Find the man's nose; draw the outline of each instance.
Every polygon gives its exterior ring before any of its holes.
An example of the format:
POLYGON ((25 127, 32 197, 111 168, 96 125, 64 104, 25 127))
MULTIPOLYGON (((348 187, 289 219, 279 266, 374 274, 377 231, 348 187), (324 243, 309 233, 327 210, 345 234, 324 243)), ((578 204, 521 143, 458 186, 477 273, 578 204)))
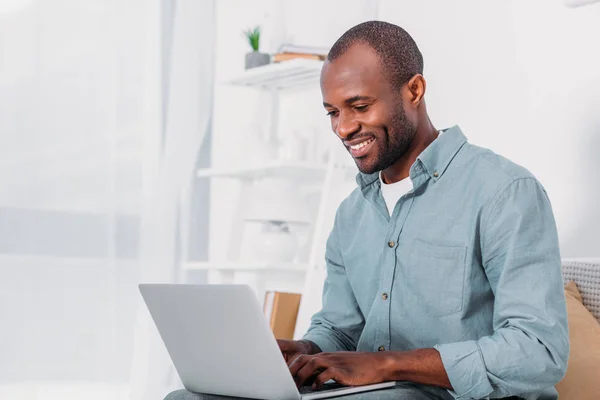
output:
POLYGON ((338 137, 344 140, 349 136, 359 131, 360 129, 360 124, 352 117, 346 114, 341 113, 338 119, 335 131, 338 137))

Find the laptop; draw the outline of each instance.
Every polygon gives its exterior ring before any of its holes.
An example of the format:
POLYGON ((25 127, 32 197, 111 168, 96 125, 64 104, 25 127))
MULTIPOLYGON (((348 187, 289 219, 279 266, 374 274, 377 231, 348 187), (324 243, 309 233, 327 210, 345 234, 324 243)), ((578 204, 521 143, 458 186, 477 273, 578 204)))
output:
POLYGON ((248 285, 139 284, 139 288, 142 295, 184 387, 190 392, 218 395, 273 400, 308 400, 326 398, 396 386, 394 382, 355 387, 341 387, 337 384, 318 391, 309 391, 310 387, 301 388, 302 394, 297 388, 261 308, 258 298, 248 285))

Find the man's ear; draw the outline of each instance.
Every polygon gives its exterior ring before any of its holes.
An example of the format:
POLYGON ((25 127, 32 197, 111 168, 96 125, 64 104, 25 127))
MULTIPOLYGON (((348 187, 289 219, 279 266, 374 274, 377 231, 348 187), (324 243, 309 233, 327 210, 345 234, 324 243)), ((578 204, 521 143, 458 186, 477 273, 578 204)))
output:
POLYGON ((420 74, 416 74, 411 78, 407 84, 408 95, 409 93, 408 99, 412 106, 416 107, 423 102, 424 96, 426 89, 426 81, 424 77, 420 74))

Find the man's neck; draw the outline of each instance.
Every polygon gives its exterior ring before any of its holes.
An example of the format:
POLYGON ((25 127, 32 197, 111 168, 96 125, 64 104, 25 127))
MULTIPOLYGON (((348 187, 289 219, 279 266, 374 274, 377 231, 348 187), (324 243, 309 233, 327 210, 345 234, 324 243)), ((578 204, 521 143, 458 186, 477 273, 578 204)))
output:
POLYGON ((403 157, 396 161, 394 164, 382 171, 381 176, 384 181, 384 183, 389 184, 397 182, 408 177, 411 167, 414 163, 419 155, 436 139, 439 133, 430 122, 424 128, 418 129, 413 140, 410 145, 408 150, 403 157))

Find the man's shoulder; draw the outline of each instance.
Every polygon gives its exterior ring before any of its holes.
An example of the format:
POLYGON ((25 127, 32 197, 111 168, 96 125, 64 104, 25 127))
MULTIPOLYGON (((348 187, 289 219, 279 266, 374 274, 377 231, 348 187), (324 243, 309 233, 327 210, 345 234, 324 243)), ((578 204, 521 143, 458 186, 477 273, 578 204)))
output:
POLYGON ((490 149, 467 143, 465 146, 460 163, 472 173, 468 175, 477 180, 493 183, 491 186, 498 188, 503 187, 517 180, 524 179, 530 179, 537 180, 533 173, 526 168, 507 158, 501 155, 496 153, 490 149))
MULTIPOLYGON (((481 191, 489 193, 479 197, 482 199, 489 199, 515 181, 522 179, 530 179, 540 183, 528 169, 505 157, 496 153, 490 149, 471 144, 467 142, 451 163, 450 168, 454 169, 460 180, 468 180, 468 186, 476 185, 481 196, 481 191)), ((338 217, 344 219, 355 216, 364 208, 366 200, 360 187, 356 187, 340 204, 337 210, 338 217)))

